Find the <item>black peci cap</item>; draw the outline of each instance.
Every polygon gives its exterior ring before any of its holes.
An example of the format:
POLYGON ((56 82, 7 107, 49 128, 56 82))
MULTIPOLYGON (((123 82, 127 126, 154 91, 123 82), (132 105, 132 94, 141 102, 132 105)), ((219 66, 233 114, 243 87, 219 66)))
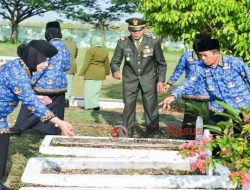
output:
POLYGON ((220 48, 219 42, 218 39, 204 39, 200 41, 197 45, 197 52, 207 51, 212 50, 217 50, 215 49, 219 50, 220 48))
POLYGON ((211 36, 205 33, 199 33, 201 34, 196 34, 195 37, 193 47, 194 51, 198 52, 197 51, 198 49, 198 45, 200 41, 207 39, 211 39, 211 36))
POLYGON ((138 18, 130 18, 125 21, 130 25, 128 25, 128 29, 129 31, 133 31, 134 32, 143 30, 145 28, 146 20, 138 18))

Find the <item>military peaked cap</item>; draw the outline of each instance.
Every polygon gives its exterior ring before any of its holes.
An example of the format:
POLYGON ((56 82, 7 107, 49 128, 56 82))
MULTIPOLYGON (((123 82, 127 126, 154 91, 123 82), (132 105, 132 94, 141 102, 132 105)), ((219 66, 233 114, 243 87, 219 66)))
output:
POLYGON ((144 19, 136 18, 130 18, 125 21, 129 24, 128 26, 128 30, 131 31, 135 31, 133 32, 143 30, 145 27, 146 21, 144 19))

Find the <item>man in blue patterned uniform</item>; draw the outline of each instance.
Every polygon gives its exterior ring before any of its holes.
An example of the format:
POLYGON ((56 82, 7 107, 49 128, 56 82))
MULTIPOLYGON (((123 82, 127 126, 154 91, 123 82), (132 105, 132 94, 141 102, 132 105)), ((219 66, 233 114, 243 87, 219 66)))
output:
MULTIPOLYGON (((47 58, 53 57, 57 52, 56 48, 47 42, 43 40, 33 40, 27 45, 23 45, 19 47, 19 51, 21 49, 23 60, 16 59, 5 64, 0 67, 0 134, 0 179, 4 177, 9 145, 9 129, 7 121, 7 117, 13 110, 17 106, 19 101, 22 101, 23 105, 26 107, 43 122, 51 121, 59 126, 63 130, 66 135, 70 136, 74 135, 70 124, 61 120, 54 115, 51 111, 47 109, 45 105, 40 102, 37 96, 32 89, 29 76, 33 73, 32 72, 37 70, 38 66, 46 67, 47 63, 48 65, 47 58)), ((0 189, 4 187, 0 182, 0 189)))
MULTIPOLYGON (((167 91, 180 77, 183 73, 185 70, 185 79, 186 77, 187 79, 191 72, 195 72, 197 67, 197 66, 201 64, 201 61, 199 60, 195 51, 197 51, 197 47, 196 47, 198 42, 203 39, 208 39, 211 37, 205 34, 197 34, 194 41, 193 48, 195 50, 187 52, 182 55, 173 73, 169 79, 166 86, 165 87, 165 91, 167 91)), ((196 130, 195 126, 195 122, 198 116, 198 115, 190 113, 186 104, 185 103, 185 110, 183 119, 182 130, 185 129, 190 132, 188 135, 184 135, 182 136, 186 139, 193 140, 195 139, 196 130)), ((185 102, 188 103, 197 104, 201 106, 208 100, 209 96, 205 96, 201 94, 200 95, 200 91, 204 91, 204 89, 199 89, 197 85, 195 89, 181 98, 185 99, 185 102)))
MULTIPOLYGON (((62 36, 60 26, 58 22, 49 22, 46 27, 45 38, 59 51, 56 55, 49 60, 49 64, 48 68, 40 72, 34 72, 32 79, 32 84, 36 93, 36 94, 49 96, 52 100, 52 103, 47 105, 48 108, 61 119, 64 120, 64 115, 65 93, 67 90, 67 82, 66 73, 70 68, 70 54, 69 50, 62 40, 61 41, 62 36)), ((11 130, 16 133, 20 133, 28 129, 45 134, 57 135, 61 133, 60 129, 49 123, 44 124, 27 109, 26 107, 22 106, 17 119, 15 126, 11 130)))
MULTIPOLYGON (((198 57, 202 60, 203 64, 194 72, 190 74, 189 78, 185 79, 177 88, 172 91, 172 95, 166 98, 161 104, 164 108, 169 105, 175 100, 187 94, 193 90, 196 85, 202 85, 207 90, 203 92, 203 95, 210 95, 209 104, 209 110, 213 112, 216 111, 223 111, 223 109, 220 105, 216 104, 215 100, 223 101, 238 109, 242 107, 244 108, 250 106, 250 68, 239 58, 227 56, 221 56, 219 49, 219 43, 217 39, 207 39, 201 41, 198 45, 198 57)), ((219 121, 219 120, 216 116, 210 115, 210 119, 215 123, 219 121)))

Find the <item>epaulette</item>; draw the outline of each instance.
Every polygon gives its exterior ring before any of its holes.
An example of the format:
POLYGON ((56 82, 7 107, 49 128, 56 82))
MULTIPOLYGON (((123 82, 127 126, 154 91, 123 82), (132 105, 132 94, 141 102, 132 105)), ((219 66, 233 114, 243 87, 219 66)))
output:
POLYGON ((154 39, 159 39, 159 37, 150 35, 145 35, 149 38, 154 39))
POLYGON ((129 36, 125 36, 120 38, 119 39, 119 40, 124 41, 124 40, 128 39, 129 36))

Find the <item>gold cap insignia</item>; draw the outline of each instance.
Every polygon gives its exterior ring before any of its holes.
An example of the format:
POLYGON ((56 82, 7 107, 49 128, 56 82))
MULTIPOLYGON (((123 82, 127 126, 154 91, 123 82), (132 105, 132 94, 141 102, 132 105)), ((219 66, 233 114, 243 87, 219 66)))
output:
POLYGON ((136 25, 134 26, 138 25, 138 20, 137 19, 133 19, 132 23, 133 21, 133 25, 136 25))

